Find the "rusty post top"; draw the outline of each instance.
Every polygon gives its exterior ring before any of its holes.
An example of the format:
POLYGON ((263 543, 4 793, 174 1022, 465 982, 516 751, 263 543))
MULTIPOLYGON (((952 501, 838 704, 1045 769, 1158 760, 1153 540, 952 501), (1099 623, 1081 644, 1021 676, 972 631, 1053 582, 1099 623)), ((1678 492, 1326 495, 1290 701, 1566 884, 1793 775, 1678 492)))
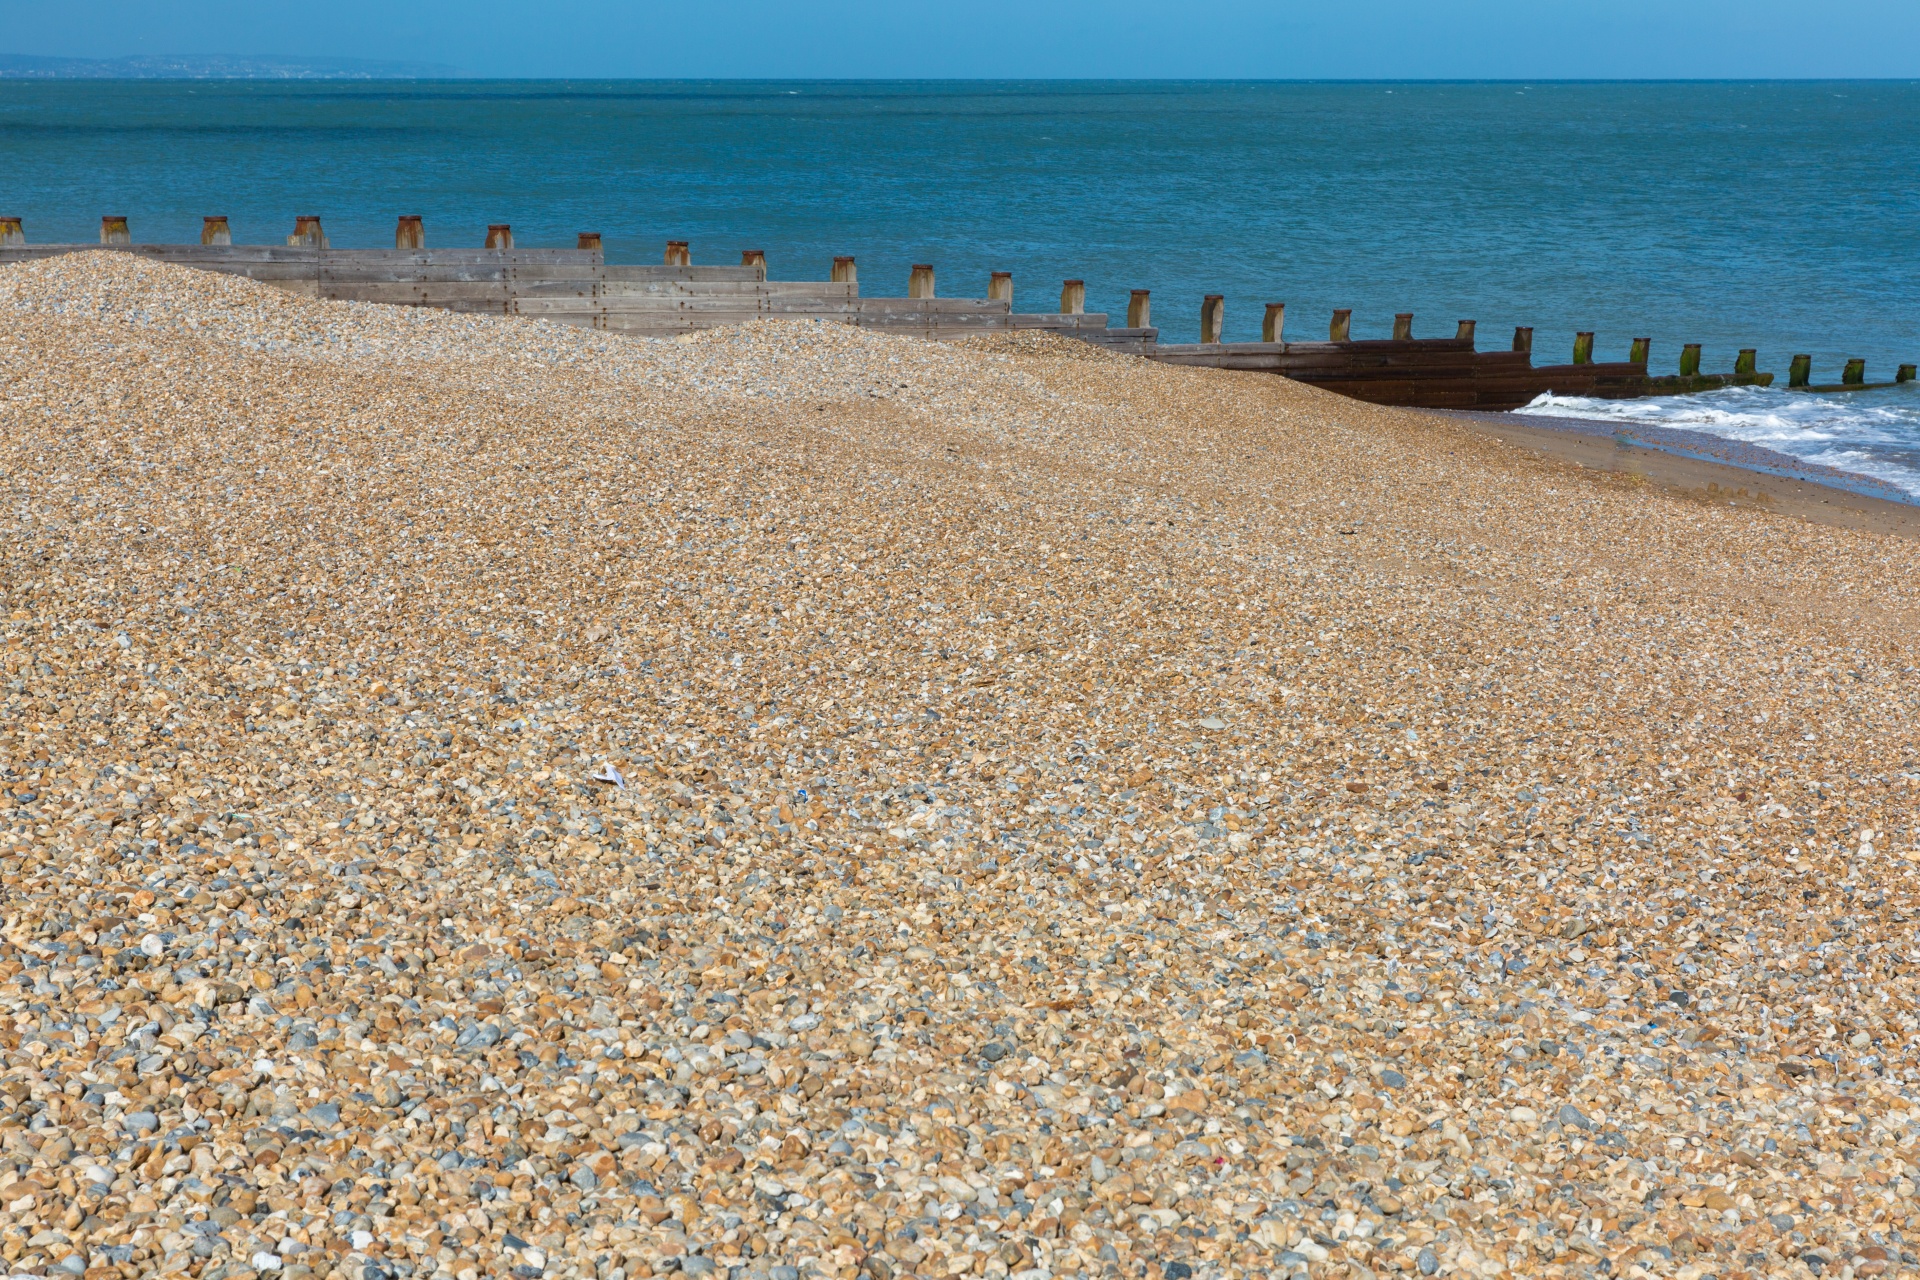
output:
MULTIPOLYGON (((203 224, 220 224, 227 223, 230 219, 225 215, 205 215, 203 218, 203 224)), ((0 219, 0 221, 6 221, 6 219, 0 219)))
POLYGON ((911 270, 915 272, 929 272, 934 270, 933 264, 912 264, 911 270))
POLYGON ((741 266, 762 266, 766 265, 765 251, 757 249, 744 249, 741 254, 741 266))
POLYGON ((399 215, 398 222, 403 224, 418 225, 423 224, 423 215, 399 215))
POLYGON ((582 250, 598 250, 602 248, 602 234, 598 232, 579 232, 577 236, 577 249, 582 250))
POLYGON ((834 257, 833 261, 835 265, 849 265, 854 264, 856 260, 854 256, 843 255, 834 257))
POLYGON ((1130 291, 1130 296, 1134 298, 1146 298, 1150 296, 1150 290, 1146 289, 1135 289, 1130 291))
MULTIPOLYGON (((1013 274, 1009 271, 990 271, 990 278, 994 280, 1011 279, 1013 274)), ((1077 283, 1072 281, 1066 283, 1077 283)))

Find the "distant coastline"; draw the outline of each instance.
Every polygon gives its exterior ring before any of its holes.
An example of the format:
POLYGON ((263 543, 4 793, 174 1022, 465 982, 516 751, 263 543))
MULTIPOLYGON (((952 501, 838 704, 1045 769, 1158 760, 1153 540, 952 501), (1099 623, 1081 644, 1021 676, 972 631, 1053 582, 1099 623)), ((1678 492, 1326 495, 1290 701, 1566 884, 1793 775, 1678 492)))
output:
POLYGON ((446 64, 403 62, 349 58, 300 58, 267 56, 160 54, 105 58, 85 58, 0 54, 0 79, 172 79, 353 80, 454 78, 462 73, 446 64))

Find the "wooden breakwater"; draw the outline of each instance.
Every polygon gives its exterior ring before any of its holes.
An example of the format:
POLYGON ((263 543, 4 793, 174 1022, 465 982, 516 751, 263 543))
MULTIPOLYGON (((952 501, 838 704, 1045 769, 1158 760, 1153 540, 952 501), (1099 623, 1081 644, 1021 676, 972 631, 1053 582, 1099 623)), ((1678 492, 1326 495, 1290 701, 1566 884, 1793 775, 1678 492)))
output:
MULTIPOLYGON (((1326 341, 1287 342, 1281 339, 1279 324, 1285 313, 1280 304, 1269 304, 1259 343, 1155 344, 1154 358, 1171 363, 1275 373, 1372 403, 1427 408, 1503 410, 1521 407, 1544 393, 1607 399, 1683 394, 1742 385, 1770 386, 1774 376, 1756 370, 1757 351, 1741 350, 1731 374, 1703 374, 1699 368, 1699 345, 1684 346, 1676 375, 1662 376, 1649 373, 1649 340, 1635 339, 1627 362, 1594 362, 1592 332, 1577 335, 1570 364, 1534 365, 1531 327, 1517 328, 1510 350, 1481 351, 1476 344, 1476 322, 1460 321, 1452 338, 1413 338, 1413 315, 1397 314, 1392 339, 1352 340, 1350 311, 1335 311, 1326 341)), ((1219 333, 1219 303, 1210 297, 1202 312, 1202 339, 1219 333)))
MULTIPOLYGON (((687 241, 669 241, 659 265, 608 264, 597 233, 580 233, 573 249, 516 248, 510 224, 492 224, 480 248, 427 248, 422 218, 400 217, 393 249, 334 249, 317 217, 300 217, 282 245, 235 245, 226 218, 207 217, 199 244, 136 244, 125 216, 102 218, 100 244, 122 252, 247 278, 312 297, 526 317, 643 336, 666 337, 759 319, 811 319, 939 340, 1018 330, 1049 331, 1166 363, 1274 373, 1373 403, 1417 407, 1499 410, 1521 407, 1544 393, 1614 399, 1773 383, 1752 349, 1742 350, 1731 373, 1702 373, 1698 344, 1683 346, 1675 375, 1650 373, 1648 339, 1635 339, 1628 361, 1595 362, 1593 333, 1579 333, 1568 364, 1534 365, 1531 328, 1517 328, 1510 350, 1479 351, 1474 321, 1460 321, 1450 338, 1414 338, 1412 314, 1397 314, 1390 339, 1352 339, 1350 311, 1334 311, 1326 341, 1286 342, 1284 304, 1267 304, 1260 343, 1223 343, 1224 299, 1216 294, 1202 299, 1200 343, 1162 344, 1152 323, 1149 291, 1133 290, 1125 326, 1111 326, 1107 314, 1085 312, 1085 282, 1065 280, 1054 312, 1015 312, 1011 273, 993 272, 984 298, 940 297, 930 263, 911 267, 906 297, 862 296, 854 257, 835 258, 827 281, 770 280, 764 252, 743 250, 739 265, 695 265, 687 241)), ((92 244, 27 244, 19 219, 0 218, 0 264, 92 249, 92 244)), ((1840 384, 1814 384, 1807 356, 1794 357, 1791 386, 1811 391, 1852 390, 1891 384, 1865 382, 1863 361, 1849 361, 1840 384)), ((1915 367, 1902 365, 1895 383, 1911 382, 1915 367)))
MULTIPOLYGON (((597 235, 583 234, 574 249, 518 248, 507 225, 490 226, 485 249, 424 248, 419 219, 401 219, 393 250, 336 249, 327 244, 317 218, 304 218, 284 245, 232 245, 220 219, 198 245, 133 243, 123 218, 103 224, 102 243, 112 249, 174 264, 241 276, 303 295, 327 299, 433 307, 459 312, 519 316, 651 337, 666 337, 759 319, 815 319, 943 340, 1002 329, 1059 330, 1126 350, 1143 350, 1155 335, 1108 328, 1106 315, 1072 312, 1016 314, 1010 298, 936 297, 931 266, 918 267, 908 297, 862 297, 852 258, 838 259, 830 281, 769 280, 764 253, 745 251, 740 265, 694 265, 685 242, 670 242, 661 265, 606 264, 597 235)), ((96 248, 77 244, 27 244, 0 219, 0 264, 96 248)))

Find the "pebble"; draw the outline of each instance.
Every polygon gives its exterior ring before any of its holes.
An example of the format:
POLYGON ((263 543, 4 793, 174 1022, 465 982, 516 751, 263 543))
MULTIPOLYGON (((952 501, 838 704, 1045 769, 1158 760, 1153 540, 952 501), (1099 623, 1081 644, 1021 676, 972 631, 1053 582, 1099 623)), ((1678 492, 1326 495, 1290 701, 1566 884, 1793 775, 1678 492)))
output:
POLYGON ((0 271, 5 719, 0 725, 0 1254, 14 1274, 377 1277, 1055 1277, 1807 1275, 1913 1272, 1914 1034, 1915 580, 1904 544, 1671 497, 1514 453, 1456 426, 1253 375, 1159 367, 1039 334, 939 346, 828 325, 767 322, 663 344, 515 320, 314 301, 113 254, 83 254, 0 271))

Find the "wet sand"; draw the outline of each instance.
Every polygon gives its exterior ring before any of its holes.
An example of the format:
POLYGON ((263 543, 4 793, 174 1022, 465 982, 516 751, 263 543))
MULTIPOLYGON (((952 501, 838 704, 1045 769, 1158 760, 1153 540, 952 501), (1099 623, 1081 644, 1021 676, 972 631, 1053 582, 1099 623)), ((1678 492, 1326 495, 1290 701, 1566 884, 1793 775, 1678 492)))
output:
POLYGON ((1831 527, 1920 538, 1920 506, 1896 496, 1898 491, 1880 481, 1808 463, 1784 454, 1706 435, 1634 424, 1628 433, 1609 421, 1494 413, 1424 411, 1486 432, 1501 441, 1538 455, 1572 462, 1586 468, 1639 477, 1651 486, 1714 504, 1757 507, 1831 527), (1722 461, 1701 455, 1710 451, 1722 454, 1722 461))

